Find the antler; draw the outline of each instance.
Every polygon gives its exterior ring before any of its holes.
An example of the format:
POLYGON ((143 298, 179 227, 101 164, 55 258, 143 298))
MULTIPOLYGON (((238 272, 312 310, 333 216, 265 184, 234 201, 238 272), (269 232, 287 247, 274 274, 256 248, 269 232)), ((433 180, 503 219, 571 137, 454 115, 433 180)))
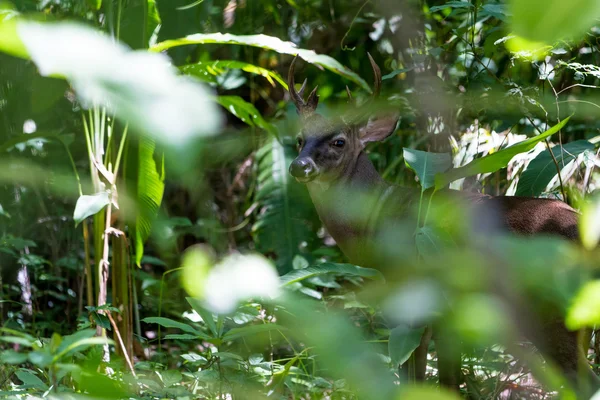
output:
POLYGON ((295 86, 294 72, 295 70, 295 64, 298 57, 296 56, 293 60, 290 66, 288 77, 288 90, 293 101, 299 113, 304 116, 308 115, 312 113, 316 110, 318 104, 319 98, 317 94, 318 85, 313 90, 309 95, 306 101, 303 98, 303 94, 307 83, 306 79, 301 87, 300 91, 296 91, 295 86))
MULTIPOLYGON (((382 83, 382 75, 380 69, 370 54, 371 53, 367 53, 369 60, 373 70, 374 76, 374 84, 373 93, 371 97, 365 103, 360 106, 360 111, 353 110, 351 113, 352 115, 349 119, 355 122, 360 122, 366 118, 372 111, 373 105, 380 95, 382 83)), ((352 96, 351 92, 346 85, 346 89, 349 99, 349 103, 353 104, 355 102, 352 96)))
POLYGON ((381 71, 380 69, 370 54, 371 53, 367 53, 368 57, 374 73, 374 84, 373 99, 377 99, 379 96, 381 90, 382 78, 381 71))

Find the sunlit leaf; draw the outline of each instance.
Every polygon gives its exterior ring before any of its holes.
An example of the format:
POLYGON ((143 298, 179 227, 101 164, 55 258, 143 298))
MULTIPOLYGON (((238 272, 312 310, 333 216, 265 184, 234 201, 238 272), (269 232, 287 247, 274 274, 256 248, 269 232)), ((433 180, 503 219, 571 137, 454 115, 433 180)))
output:
POLYGON ((594 249, 600 242, 600 197, 597 196, 595 199, 584 204, 582 208, 582 215, 579 220, 579 229, 582 243, 588 250, 594 249))
POLYGON ((76 204, 73 216, 76 225, 83 221, 84 219, 97 213, 110 203, 109 193, 105 191, 91 195, 83 195, 79 197, 76 204))
POLYGON ((596 280, 586 283, 575 297, 572 304, 568 310, 566 318, 566 326, 573 331, 585 327, 591 327, 600 324, 600 280, 596 280))
POLYGON ((193 34, 180 39, 164 41, 155 45, 151 49, 152 51, 159 52, 178 46, 197 44, 212 44, 214 43, 223 44, 246 45, 275 51, 281 54, 297 55, 301 58, 310 63, 318 65, 347 78, 362 86, 367 91, 371 91, 369 85, 358 75, 342 65, 336 60, 329 56, 317 53, 311 50, 301 49, 291 42, 285 42, 278 38, 261 34, 257 35, 235 35, 227 33, 211 33, 209 34, 193 34))
POLYGON ((574 0, 567 2, 560 0, 511 0, 509 4, 509 11, 512 15, 511 22, 511 27, 514 33, 529 41, 540 42, 551 44, 562 39, 580 39, 586 30, 590 29, 600 15, 600 2, 593 0, 574 0))
POLYGON ((442 174, 438 174, 435 178, 435 186, 436 190, 442 189, 449 183, 458 179, 479 174, 494 172, 507 166, 511 159, 518 154, 526 152, 534 148, 537 143, 551 136, 559 131, 566 125, 571 117, 567 117, 558 124, 546 131, 536 136, 523 141, 484 157, 476 159, 462 167, 454 169, 442 174))
POLYGON ((143 137, 139 143, 137 194, 138 198, 137 207, 137 216, 135 226, 136 241, 135 252, 135 260, 139 267, 144 253, 144 244, 150 235, 151 229, 161 203, 164 191, 165 170, 164 165, 164 155, 155 153, 155 142, 149 138, 143 137))
POLYGON ((287 84, 279 74, 273 71, 243 61, 227 60, 217 60, 213 61, 208 61, 185 65, 180 68, 183 73, 205 79, 208 75, 213 76, 218 76, 223 74, 230 69, 240 69, 246 72, 261 76, 268 80, 274 86, 277 81, 286 91, 288 88, 287 84))
POLYGON ((404 148, 404 159, 407 166, 416 173, 423 190, 433 187, 435 182, 434 179, 436 174, 445 172, 452 167, 452 161, 450 153, 433 153, 404 148))
POLYGON ((200 84, 177 74, 166 56, 142 51, 133 51, 93 29, 72 23, 41 23, 11 19, 0 23, 0 31, 3 35, 0 50, 34 61, 42 75, 67 78, 85 106, 101 104, 132 125, 134 131, 148 133, 167 144, 183 144, 191 137, 217 133, 220 123, 220 114, 207 90, 200 84))
POLYGON ((220 96, 216 99, 222 106, 239 119, 250 126, 255 126, 263 129, 267 132, 275 137, 279 136, 278 135, 276 128, 265 120, 257 109, 250 103, 238 96, 220 96))
POLYGON ((402 389, 396 398, 398 400, 421 400, 425 399, 430 400, 458 400, 462 398, 456 393, 454 393, 447 389, 443 389, 427 386, 408 386, 402 389))
MULTIPOLYGON (((546 188, 550 182, 557 174, 556 165, 549 151, 542 152, 531 161, 524 172, 520 176, 515 195, 518 196, 526 196, 535 197, 540 195, 546 188)), ((573 160, 580 154, 587 150, 592 150, 595 145, 585 140, 574 141, 561 146, 556 146, 551 150, 560 168, 566 165, 573 160)))
POLYGON ((199 246, 194 246, 187 249, 183 255, 181 262, 182 269, 181 282, 183 287, 187 293, 194 297, 202 298, 204 295, 204 286, 210 269, 214 263, 213 256, 208 250, 209 249, 199 246))

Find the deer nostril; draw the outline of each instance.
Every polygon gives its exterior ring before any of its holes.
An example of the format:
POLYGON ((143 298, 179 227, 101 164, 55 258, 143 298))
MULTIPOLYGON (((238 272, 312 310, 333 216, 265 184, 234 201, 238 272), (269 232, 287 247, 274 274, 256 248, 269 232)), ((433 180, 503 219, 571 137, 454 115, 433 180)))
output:
POLYGON ((311 161, 305 158, 298 158, 291 163, 289 170, 291 175, 296 178, 300 179, 304 179, 311 178, 314 174, 315 170, 314 165, 311 161))

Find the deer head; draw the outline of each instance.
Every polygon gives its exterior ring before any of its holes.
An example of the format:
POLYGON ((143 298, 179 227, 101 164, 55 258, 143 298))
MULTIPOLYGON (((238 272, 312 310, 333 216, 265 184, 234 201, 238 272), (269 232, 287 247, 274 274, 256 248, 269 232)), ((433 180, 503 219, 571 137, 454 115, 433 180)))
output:
MULTIPOLYGON (((317 86, 309 95, 306 101, 303 96, 306 85, 306 80, 298 92, 296 92, 294 74, 296 57, 290 67, 288 78, 289 93, 301 118, 302 128, 297 137, 299 155, 290 165, 290 174, 300 182, 334 182, 350 172, 353 168, 359 156, 368 142, 381 141, 393 133, 398 119, 397 114, 368 118, 368 114, 380 92, 382 79, 380 70, 370 54, 368 55, 375 77, 375 84, 372 98, 366 103, 342 117, 327 119, 315 112, 318 104, 317 86)), ((352 95, 347 87, 348 96, 352 103, 352 95)))

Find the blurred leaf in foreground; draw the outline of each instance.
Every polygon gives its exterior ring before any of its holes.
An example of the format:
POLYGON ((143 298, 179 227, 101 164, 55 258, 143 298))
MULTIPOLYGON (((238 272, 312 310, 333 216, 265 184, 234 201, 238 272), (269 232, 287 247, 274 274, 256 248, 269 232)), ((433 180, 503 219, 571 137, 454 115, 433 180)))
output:
POLYGON ((86 108, 100 104, 131 124, 135 131, 148 133, 164 143, 181 144, 195 136, 213 134, 218 131, 221 120, 218 108, 205 88, 198 83, 177 75, 176 71, 165 56, 144 51, 133 51, 97 31, 83 26, 71 23, 58 23, 46 24, 5 18, 0 24, 0 51, 34 61, 43 76, 63 77, 69 81, 86 108))
POLYGON ((576 330, 588 326, 592 327, 592 326, 600 324, 600 280, 595 280, 584 285, 584 286, 576 296, 567 314, 566 321, 567 327, 572 330, 576 330))
POLYGON ((562 39, 576 39, 584 34, 596 21, 600 14, 600 3, 596 0, 574 0, 566 2, 562 0, 511 0, 509 10, 512 15, 511 23, 513 32, 527 41, 551 44, 562 39))
POLYGON ((597 196, 596 200, 585 203, 582 209, 582 216, 580 220, 579 228, 582 242, 585 247, 590 250, 596 247, 600 241, 600 196, 597 196))

